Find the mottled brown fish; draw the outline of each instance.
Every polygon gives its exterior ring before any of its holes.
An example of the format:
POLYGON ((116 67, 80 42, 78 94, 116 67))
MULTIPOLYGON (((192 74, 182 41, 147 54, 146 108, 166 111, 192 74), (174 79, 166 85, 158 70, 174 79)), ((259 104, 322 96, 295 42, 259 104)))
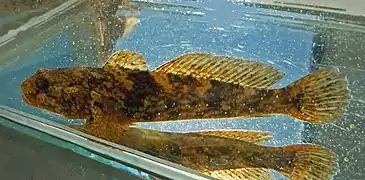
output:
POLYGON ((234 179, 250 179, 255 180, 274 179, 268 170, 274 170, 293 180, 307 179, 328 180, 335 174, 336 170, 335 154, 323 147, 311 144, 298 144, 280 147, 275 147, 263 146, 262 143, 271 139, 271 134, 267 132, 253 131, 208 131, 189 133, 182 133, 162 132, 151 130, 136 128, 130 128, 124 132, 124 128, 117 123, 95 123, 75 128, 84 132, 134 149, 199 171, 203 173, 223 180, 234 179), (125 136, 119 136, 122 132, 125 136))
POLYGON ((148 70, 146 63, 141 55, 127 50, 115 52, 102 68, 81 67, 63 68, 52 70, 40 69, 21 84, 24 102, 28 104, 69 118, 86 120, 85 125, 76 128, 86 133, 142 151, 224 179, 236 178, 268 179, 266 169, 273 169, 293 179, 329 179, 334 172, 334 155, 324 148, 314 145, 297 145, 282 147, 268 147, 254 144, 260 139, 265 138, 267 134, 247 132, 207 132, 183 134, 152 131, 129 128, 134 122, 168 121, 192 119, 201 119, 266 116, 273 114, 286 114, 302 120, 314 123, 331 122, 340 118, 344 111, 346 103, 350 97, 345 76, 335 69, 324 69, 315 71, 286 87, 277 89, 269 88, 284 75, 270 65, 226 56, 218 56, 206 53, 191 53, 180 56, 151 71, 148 70))
POLYGON ((61 68, 52 70, 40 69, 21 84, 24 101, 28 104, 60 115, 69 118, 86 120, 86 124, 94 121, 111 122, 117 122, 127 127, 134 122, 169 121, 195 119, 229 118, 240 117, 261 117, 273 114, 285 114, 301 120, 316 123, 332 122, 342 117, 345 110, 345 105, 350 97, 345 76, 336 69, 332 68, 317 70, 286 87, 275 89, 269 88, 284 75, 271 65, 225 56, 219 56, 206 53, 189 53, 178 57, 164 64, 153 71, 149 71, 145 61, 141 55, 135 52, 126 50, 119 50, 113 54, 102 68, 82 67, 61 68))

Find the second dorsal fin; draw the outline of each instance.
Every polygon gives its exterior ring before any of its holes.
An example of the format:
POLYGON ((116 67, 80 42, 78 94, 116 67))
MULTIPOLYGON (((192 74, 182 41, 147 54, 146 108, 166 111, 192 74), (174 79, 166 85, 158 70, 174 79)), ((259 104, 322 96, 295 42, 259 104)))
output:
POLYGON ((224 82, 236 84, 244 86, 249 86, 259 88, 269 88, 275 83, 282 79, 283 75, 279 70, 275 68, 270 65, 258 62, 245 60, 227 56, 219 56, 207 53, 189 53, 178 57, 162 65, 153 71, 155 72, 164 73, 170 73, 174 74, 187 76, 189 75, 194 77, 201 78, 211 79, 224 82))
POLYGON ((272 139, 271 133, 267 132, 259 131, 253 131, 235 130, 214 130, 210 131, 201 131, 196 133, 202 135, 207 135, 220 137, 229 138, 247 141, 253 143, 262 143, 268 141, 272 139))
POLYGON ((141 54, 137 53, 138 52, 131 51, 124 49, 126 50, 119 50, 115 52, 110 56, 105 64, 104 64, 103 68, 106 69, 127 69, 143 71, 148 71, 148 68, 146 62, 141 54))

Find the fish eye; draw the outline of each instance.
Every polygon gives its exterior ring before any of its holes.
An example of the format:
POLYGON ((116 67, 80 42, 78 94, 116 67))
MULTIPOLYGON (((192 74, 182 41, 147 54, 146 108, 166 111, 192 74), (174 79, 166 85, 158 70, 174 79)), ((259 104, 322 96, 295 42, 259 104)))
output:
POLYGON ((36 80, 35 83, 37 89, 42 91, 46 91, 49 87, 49 83, 46 79, 42 78, 40 78, 36 80))

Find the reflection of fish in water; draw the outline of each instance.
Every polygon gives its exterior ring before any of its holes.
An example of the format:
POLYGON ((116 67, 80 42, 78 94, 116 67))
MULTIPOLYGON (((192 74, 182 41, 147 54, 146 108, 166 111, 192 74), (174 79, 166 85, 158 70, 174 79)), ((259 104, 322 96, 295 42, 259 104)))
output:
POLYGON ((131 0, 119 0, 119 3, 121 7, 135 14, 138 14, 139 12, 139 10, 132 7, 131 4, 131 0))
POLYGON ((102 122, 77 128, 85 132, 98 137, 104 137, 108 140, 137 150, 199 171, 208 175, 221 179, 273 179, 267 170, 274 170, 294 180, 305 179, 330 179, 336 170, 335 161, 335 155, 323 147, 311 144, 299 144, 280 147, 272 147, 260 145, 271 138, 270 134, 266 132, 254 131, 206 131, 194 133, 183 133, 161 132, 153 130, 134 128, 130 128, 124 132, 124 136, 116 135, 123 133, 123 129, 117 129, 118 125, 109 124, 102 122))
POLYGON ((128 17, 126 20, 124 30, 123 28, 123 33, 122 38, 124 38, 128 37, 131 33, 135 25, 139 23, 141 21, 138 18, 134 17, 128 17))
POLYGON ((125 50, 115 52, 109 59, 103 68, 79 67, 50 70, 40 69, 21 84, 24 100, 27 104, 41 108, 68 118, 79 119, 85 119, 87 124, 94 121, 115 121, 124 126, 128 126, 134 122, 167 121, 176 120, 266 116, 272 114, 286 114, 302 120, 314 123, 330 122, 340 118, 344 111, 346 102, 350 98, 345 77, 335 69, 327 69, 317 70, 284 88, 270 89, 269 87, 282 78, 283 74, 273 67, 262 63, 202 53, 194 53, 186 54, 164 64, 151 72, 148 68, 142 56, 134 52, 125 50))
MULTIPOLYGON (((138 24, 140 21, 137 17, 128 17, 119 12, 118 13, 119 5, 121 5, 124 7, 130 7, 130 1, 122 0, 102 0, 104 1, 96 0, 91 0, 90 5, 94 11, 93 16, 93 21, 94 27, 91 29, 94 37, 97 42, 97 46, 96 46, 100 62, 104 63, 106 59, 106 54, 110 54, 116 43, 120 37, 124 39, 130 36, 131 33, 136 24, 138 24)), ((137 13, 139 11, 129 8, 125 8, 133 13, 137 13)))
POLYGON ((3 13, 14 13, 35 11, 40 9, 44 10, 54 8, 62 3, 60 1, 48 0, 40 0, 34 1, 36 0, 31 1, 27 0, 1 0, 0 3, 0 12, 3 13))
POLYGON ((128 38, 131 34, 134 28, 140 21, 138 18, 134 17, 127 17, 120 14, 116 14, 112 16, 111 16, 106 19, 98 18, 95 22, 96 30, 96 34, 93 36, 97 37, 98 44, 97 48, 99 53, 100 53, 100 58, 99 56, 100 61, 104 63, 106 59, 105 55, 111 52, 114 47, 116 42, 120 37, 124 39, 128 38))

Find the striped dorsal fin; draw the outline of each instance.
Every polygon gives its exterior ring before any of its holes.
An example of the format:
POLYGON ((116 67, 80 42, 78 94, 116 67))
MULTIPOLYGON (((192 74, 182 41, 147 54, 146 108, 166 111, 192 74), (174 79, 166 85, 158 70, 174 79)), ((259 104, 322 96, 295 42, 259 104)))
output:
POLYGON ((197 78, 201 78, 212 79, 218 81, 236 84, 243 86, 247 86, 259 88, 267 88, 271 87, 274 83, 278 82, 285 75, 279 71, 279 70, 268 64, 252 61, 226 56, 220 56, 207 53, 189 53, 180 56, 160 66, 154 70, 154 72, 163 73, 170 73, 178 75, 187 76, 191 76, 197 78))

